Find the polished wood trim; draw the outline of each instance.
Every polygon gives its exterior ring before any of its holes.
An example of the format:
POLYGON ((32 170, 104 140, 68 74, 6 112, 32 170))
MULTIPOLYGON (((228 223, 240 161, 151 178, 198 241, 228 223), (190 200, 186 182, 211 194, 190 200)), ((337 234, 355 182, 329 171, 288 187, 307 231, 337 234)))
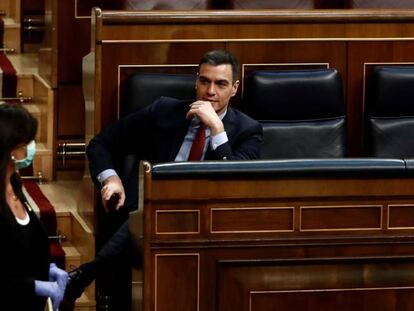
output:
POLYGON ((295 198, 296 200, 313 198, 314 199, 331 198, 337 196, 345 198, 350 201, 354 198, 385 197, 390 196, 411 197, 413 194, 414 180, 403 180, 400 178, 387 178, 383 179, 373 178, 360 179, 356 178, 328 178, 324 179, 320 178, 301 178, 293 179, 285 178, 269 180, 257 178, 253 180, 226 180, 220 181, 199 179, 201 180, 158 180, 152 184, 152 191, 144 194, 152 196, 147 198, 153 201, 176 200, 188 200, 196 197, 200 199, 204 199, 217 198, 217 194, 220 194, 220 199, 244 199, 248 198, 263 199, 269 198, 276 199, 288 199, 295 198), (170 187, 174 187, 174 192, 170 191, 170 187), (233 189, 238 189, 237 193, 233 189))
POLYGON ((116 24, 186 24, 190 23, 203 24, 226 23, 249 23, 253 24, 266 23, 323 23, 342 22, 349 23, 353 22, 357 23, 374 22, 414 22, 414 10, 399 9, 365 10, 348 10, 344 9, 330 10, 299 10, 219 10, 191 11, 191 15, 186 11, 114 11, 108 10, 102 11, 103 24, 107 25, 116 24))
POLYGON ((171 235, 190 234, 199 234, 200 232, 200 210, 193 210, 189 209, 179 210, 167 209, 169 210, 156 210, 155 213, 155 234, 158 235, 171 235), (197 230, 195 231, 163 231, 159 230, 159 222, 160 214, 168 214, 168 213, 177 215, 181 213, 195 213, 197 218, 197 230))
POLYGON ((102 40, 102 36, 103 22, 102 15, 103 11, 99 8, 96 7, 92 9, 91 20, 91 50, 92 52, 95 47, 96 42, 98 42, 102 40))
POLYGON ((397 226, 393 227, 390 225, 392 214, 391 216, 392 212, 391 210, 394 208, 409 208, 414 209, 414 204, 391 204, 387 206, 387 229, 390 230, 396 230, 407 229, 411 230, 414 229, 414 218, 413 221, 413 225, 411 226, 397 226))
POLYGON ((91 15, 78 15, 78 1, 81 1, 79 0, 75 0, 73 1, 74 3, 74 15, 75 19, 87 19, 91 18, 91 15))
POLYGON ((102 40, 97 44, 108 44, 131 43, 198 43, 212 42, 210 43, 219 42, 232 43, 243 42, 247 43, 264 42, 356 42, 363 41, 367 42, 374 41, 385 41, 383 42, 392 41, 414 41, 414 37, 347 37, 315 37, 314 38, 304 37, 286 38, 288 37, 274 38, 262 38, 248 39, 240 38, 242 39, 232 38, 221 38, 199 39, 106 39, 102 40))
POLYGON ((154 306, 155 306, 154 311, 158 310, 157 305, 158 300, 157 296, 158 290, 158 286, 157 282, 158 276, 157 274, 158 270, 158 259, 161 257, 172 257, 195 256, 197 261, 197 298, 196 296, 197 304, 197 311, 200 309, 200 253, 167 253, 163 254, 159 253, 154 255, 154 261, 154 293, 155 297, 154 306))
POLYGON ((256 294, 271 293, 289 293, 310 292, 323 292, 344 291, 354 291, 375 290, 379 290, 400 289, 414 289, 414 286, 400 286, 402 287, 396 286, 398 287, 387 287, 379 288, 381 287, 353 288, 337 288, 315 289, 305 289, 285 290, 281 290, 259 291, 250 291, 251 296, 252 295, 256 294))
POLYGON ((221 208, 210 208, 210 233, 214 234, 225 233, 268 233, 275 232, 273 233, 280 232, 294 232, 295 208, 293 207, 273 207, 271 206, 267 207, 263 207, 260 206, 256 207, 243 207, 221 208), (230 211, 232 212, 239 211, 239 217, 243 211, 279 211, 281 210, 290 210, 292 213, 292 220, 291 218, 292 227, 291 229, 263 230, 247 230, 249 229, 243 230, 213 230, 214 225, 213 216, 214 212, 219 211, 230 211))
POLYGON ((383 207, 382 205, 366 205, 360 204, 362 205, 335 205, 329 206, 331 205, 317 206, 300 206, 300 220, 299 231, 304 232, 322 232, 343 231, 358 231, 377 230, 381 230, 383 221, 383 215, 382 211, 383 207), (379 208, 379 217, 378 221, 379 227, 352 227, 330 228, 329 229, 325 228, 303 229, 303 211, 305 210, 336 209, 351 209, 349 208, 357 210, 363 208, 379 208))

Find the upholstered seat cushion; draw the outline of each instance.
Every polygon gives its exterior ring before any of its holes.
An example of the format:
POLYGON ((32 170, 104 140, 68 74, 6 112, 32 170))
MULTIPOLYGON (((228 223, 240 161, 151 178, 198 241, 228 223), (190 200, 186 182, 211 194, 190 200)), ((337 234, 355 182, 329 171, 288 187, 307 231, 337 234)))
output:
POLYGON ((261 159, 294 158, 315 158, 344 157, 346 153, 346 120, 341 77, 335 69, 321 69, 319 70, 259 71, 251 73, 246 79, 242 109, 249 115, 261 121, 263 128, 264 135, 261 155, 261 159))
POLYGON ((345 119, 341 117, 328 119, 305 121, 296 121, 292 122, 288 121, 282 122, 262 121, 263 133, 263 140, 261 156, 262 159, 282 158, 318 158, 345 157, 345 145, 346 145, 344 132, 345 124, 345 119), (291 129, 294 125, 294 130, 291 129))
POLYGON ((377 157, 390 158, 401 158, 414 157, 414 117, 410 118, 398 117, 385 118, 369 118, 370 132, 370 154, 377 157))

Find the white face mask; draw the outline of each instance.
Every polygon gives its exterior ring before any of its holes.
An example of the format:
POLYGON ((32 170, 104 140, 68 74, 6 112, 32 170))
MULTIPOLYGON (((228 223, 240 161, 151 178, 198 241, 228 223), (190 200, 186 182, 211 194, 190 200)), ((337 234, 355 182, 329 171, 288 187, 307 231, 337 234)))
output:
POLYGON ((16 169, 19 170, 30 166, 32 163, 36 151, 36 147, 35 142, 34 140, 27 145, 26 150, 27 148, 26 157, 22 159, 20 159, 18 160, 13 157, 12 158, 15 164, 16 169))

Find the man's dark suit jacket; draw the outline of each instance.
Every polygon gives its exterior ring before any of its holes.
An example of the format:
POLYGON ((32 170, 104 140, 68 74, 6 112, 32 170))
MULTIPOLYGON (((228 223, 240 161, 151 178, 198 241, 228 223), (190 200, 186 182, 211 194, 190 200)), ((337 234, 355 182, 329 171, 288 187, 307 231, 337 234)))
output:
MULTIPOLYGON (((147 160, 152 163, 167 162, 174 161, 190 125, 190 120, 186 119, 186 114, 192 101, 183 101, 166 97, 161 97, 151 105, 118 121, 98 134, 90 143, 87 149, 88 157, 90 161, 90 170, 93 178, 106 169, 115 169, 117 161, 129 154, 136 154, 140 160, 147 160)), ((205 160, 246 160, 258 158, 262 139, 262 128, 260 124, 238 110, 228 107, 227 112, 222 121, 228 137, 228 142, 220 146, 214 151, 210 148, 206 155, 205 160)))

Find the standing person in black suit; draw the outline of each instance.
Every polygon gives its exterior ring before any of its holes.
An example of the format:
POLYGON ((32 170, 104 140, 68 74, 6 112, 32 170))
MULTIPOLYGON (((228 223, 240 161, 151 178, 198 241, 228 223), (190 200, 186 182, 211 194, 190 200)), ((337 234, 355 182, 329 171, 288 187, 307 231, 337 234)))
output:
POLYGON ((53 309, 57 310, 64 294, 68 276, 66 272, 58 268, 54 263, 50 263, 49 242, 45 231, 23 193, 21 181, 17 170, 29 166, 32 161, 35 151, 35 145, 34 140, 37 128, 37 122, 26 109, 19 105, 1 104, 0 109, 0 245, 1 249, 0 262, 0 310, 23 310, 44 311, 46 298, 51 296, 53 304, 53 309))
MULTIPOLYGON (((229 106, 229 101, 237 92, 239 85, 239 66, 235 57, 225 50, 214 50, 205 54, 200 60, 197 79, 195 84, 197 99, 189 101, 162 97, 149 106, 120 120, 97 135, 89 144, 87 152, 90 163, 91 176, 102 186, 101 195, 104 208, 108 211, 110 199, 116 197, 115 210, 124 207, 125 197, 124 187, 114 168, 114 158, 120 155, 137 154, 138 158, 152 162, 215 160, 247 160, 259 158, 262 130, 260 124, 246 115, 229 106)), ((84 265, 71 273, 69 282, 72 293, 76 292, 75 297, 80 294, 84 286, 90 283, 98 272, 103 270, 98 268, 122 248, 129 235, 127 224, 124 224, 111 240, 99 253, 95 261, 84 265)))

